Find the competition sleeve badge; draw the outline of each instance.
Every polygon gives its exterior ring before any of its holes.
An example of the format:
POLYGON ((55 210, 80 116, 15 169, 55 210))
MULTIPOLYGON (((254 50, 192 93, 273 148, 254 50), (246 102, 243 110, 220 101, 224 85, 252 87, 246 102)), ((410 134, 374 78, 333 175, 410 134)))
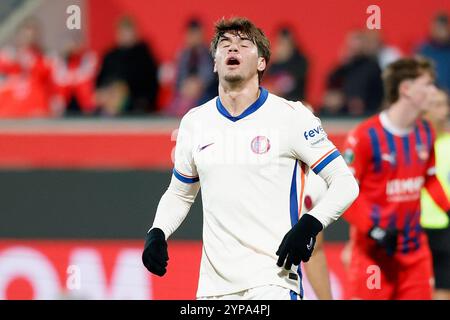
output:
POLYGON ((343 156, 344 159, 347 164, 347 165, 351 165, 354 161, 354 153, 352 149, 349 148, 345 150, 343 156))
POLYGON ((270 142, 268 138, 264 136, 257 136, 252 140, 251 145, 251 149, 254 153, 258 154, 262 154, 267 153, 270 149, 270 142))

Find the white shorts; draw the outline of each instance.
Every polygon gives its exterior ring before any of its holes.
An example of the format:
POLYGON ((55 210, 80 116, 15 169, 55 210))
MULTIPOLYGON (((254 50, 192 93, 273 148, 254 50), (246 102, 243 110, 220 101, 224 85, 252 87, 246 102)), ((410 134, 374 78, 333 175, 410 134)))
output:
POLYGON ((275 285, 268 285, 266 286, 261 286, 249 289, 234 293, 223 295, 216 296, 212 296, 198 297, 197 300, 301 300, 299 295, 290 289, 275 285))

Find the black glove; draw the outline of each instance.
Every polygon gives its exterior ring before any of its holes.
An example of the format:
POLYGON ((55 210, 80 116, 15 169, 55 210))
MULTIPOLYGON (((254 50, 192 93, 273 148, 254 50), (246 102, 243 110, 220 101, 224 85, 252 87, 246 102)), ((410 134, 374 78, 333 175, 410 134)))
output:
POLYGON ((396 251, 397 245, 398 231, 395 229, 390 228, 386 229, 384 229, 376 226, 369 230, 368 236, 372 239, 381 247, 385 248, 387 252, 388 255, 393 255, 396 251))
POLYGON ((163 276, 166 272, 167 262, 169 260, 167 247, 167 243, 165 239, 165 234, 161 229, 157 228, 153 228, 148 232, 146 236, 144 250, 142 256, 142 260, 144 265, 150 272, 155 274, 159 276, 163 276))
POLYGON ((309 260, 313 251, 317 235, 323 228, 321 222, 309 214, 303 214, 298 222, 284 237, 276 253, 279 257, 277 264, 281 268, 286 258, 285 269, 290 271, 292 264, 299 265, 301 261, 306 262, 309 260))

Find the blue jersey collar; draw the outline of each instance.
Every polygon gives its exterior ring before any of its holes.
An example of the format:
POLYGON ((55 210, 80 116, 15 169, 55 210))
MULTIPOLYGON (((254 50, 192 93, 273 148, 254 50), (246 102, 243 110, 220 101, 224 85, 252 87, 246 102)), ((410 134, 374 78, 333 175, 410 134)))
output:
POLYGON ((220 97, 217 97, 216 101, 216 105, 218 112, 228 119, 234 122, 235 122, 253 113, 259 109, 265 102, 266 101, 268 96, 268 92, 265 88, 261 87, 260 88, 260 94, 257 100, 246 109, 245 109, 243 113, 235 117, 231 115, 230 114, 223 105, 221 101, 220 102, 220 97))

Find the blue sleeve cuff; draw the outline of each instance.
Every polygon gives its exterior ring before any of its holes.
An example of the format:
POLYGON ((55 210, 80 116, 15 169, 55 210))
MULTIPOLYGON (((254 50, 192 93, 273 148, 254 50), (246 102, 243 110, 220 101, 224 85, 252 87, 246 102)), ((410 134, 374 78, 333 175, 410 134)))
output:
POLYGON ((330 154, 324 159, 316 166, 314 167, 313 171, 316 175, 317 174, 321 171, 331 162, 336 158, 340 156, 340 152, 337 150, 336 150, 330 154))
POLYGON ((179 180, 182 182, 192 184, 190 183, 195 183, 199 181, 199 177, 192 177, 186 176, 182 174, 179 172, 174 168, 173 171, 174 176, 179 180))

